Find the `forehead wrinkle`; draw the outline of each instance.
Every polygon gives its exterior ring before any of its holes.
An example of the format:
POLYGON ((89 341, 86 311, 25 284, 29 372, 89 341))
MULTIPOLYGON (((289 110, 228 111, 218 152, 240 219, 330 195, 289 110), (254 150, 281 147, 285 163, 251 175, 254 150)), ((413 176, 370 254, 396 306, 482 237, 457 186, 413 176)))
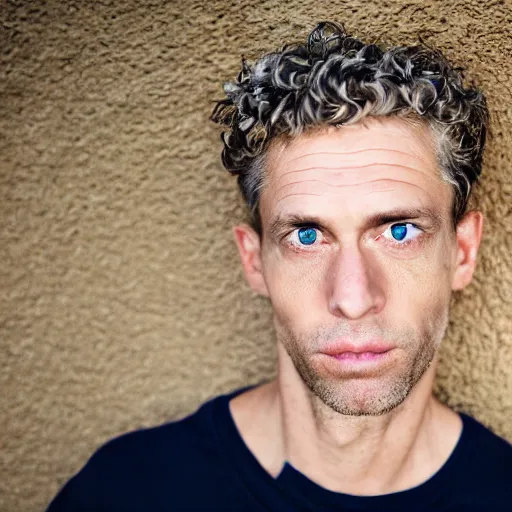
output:
POLYGON ((323 194, 318 194, 306 192, 302 193, 292 193, 285 196, 277 200, 276 204, 277 204, 281 201, 287 198, 287 197, 300 195, 301 196, 309 196, 307 195, 314 196, 323 196, 323 194))
POLYGON ((298 169, 291 171, 287 171, 280 176, 276 178, 276 182, 277 181, 291 173, 301 172, 305 171, 318 169, 323 170, 337 170, 354 169, 354 170, 371 167, 378 166, 387 166, 404 168, 410 170, 417 171, 426 174, 425 171, 420 168, 412 167, 404 165, 392 163, 373 163, 369 164, 353 167, 355 166, 339 167, 329 167, 317 166, 300 169, 298 169))
MULTIPOLYGON (((350 184, 346 185, 333 185, 326 182, 322 182, 321 180, 307 180, 310 181, 319 181, 335 188, 346 187, 355 187, 365 185, 369 183, 372 183, 380 181, 392 181, 400 183, 404 183, 418 188, 423 191, 424 189, 420 186, 406 181, 386 178, 381 178, 383 179, 378 179, 363 183, 350 184)), ((323 196, 326 194, 319 194, 308 192, 299 192, 297 193, 292 193, 282 197, 277 200, 276 204, 288 197, 293 196, 300 195, 304 195, 323 196)), ((384 192, 382 191, 376 191, 379 192, 384 192)))
POLYGON ((299 183, 316 182, 324 183, 326 185, 335 188, 350 187, 354 187, 361 186, 381 181, 391 181, 399 183, 403 183, 409 185, 414 186, 423 190, 421 186, 407 181, 395 179, 387 178, 379 178, 377 179, 371 180, 361 183, 343 184, 339 184, 335 185, 326 181, 316 179, 306 180, 295 182, 289 183, 284 185, 277 190, 276 189, 276 194, 285 187, 299 183))
MULTIPOLYGON (((356 167, 327 168, 323 167, 314 167, 285 172, 284 174, 276 178, 275 181, 278 182, 283 178, 288 175, 294 173, 317 169, 322 170, 335 170, 352 169, 357 170, 363 168, 373 167, 388 166, 419 172, 423 175, 428 176, 430 175, 423 170, 416 168, 403 165, 393 164, 370 164, 367 165, 356 167)), ((276 194, 283 188, 290 185, 299 183, 303 183, 311 181, 323 181, 316 179, 309 180, 302 180, 285 184, 276 189, 276 194)), ((384 180, 399 181, 397 182, 410 183, 403 180, 399 180, 391 178, 378 178, 380 179, 370 180, 360 184, 375 182, 374 181, 384 180)), ((344 185, 331 185, 334 186, 346 186, 344 185)), ((328 182, 323 182, 328 184, 328 182)))
POLYGON ((402 154, 408 156, 412 157, 426 163, 425 159, 407 152, 401 151, 396 149, 384 148, 365 148, 365 149, 343 152, 345 151, 331 152, 325 151, 319 152, 309 153, 295 157, 287 161, 286 164, 309 156, 318 155, 347 155, 375 151, 384 151, 402 154))
MULTIPOLYGON (((428 123, 419 119, 412 120, 396 118, 397 117, 369 117, 355 124, 334 127, 326 126, 319 130, 308 131, 297 137, 280 145, 279 157, 283 157, 287 153, 292 153, 304 147, 328 144, 335 141, 337 147, 346 147, 349 151, 340 151, 333 154, 354 154, 376 150, 383 150, 391 152, 400 152, 414 157, 413 154, 395 149, 397 138, 404 141, 411 142, 415 153, 423 154, 423 156, 435 153, 436 142, 428 123), (374 139, 380 139, 386 147, 389 141, 394 147, 377 148, 369 147, 351 150, 360 143, 379 143, 374 139)), ((324 154, 331 154, 327 150, 324 154)), ((288 160, 291 161, 302 156, 288 160)))

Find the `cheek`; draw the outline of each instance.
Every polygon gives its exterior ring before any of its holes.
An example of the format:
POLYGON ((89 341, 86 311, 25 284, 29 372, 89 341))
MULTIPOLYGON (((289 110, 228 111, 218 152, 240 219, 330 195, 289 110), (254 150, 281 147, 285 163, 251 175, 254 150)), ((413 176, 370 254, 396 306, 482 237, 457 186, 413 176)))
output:
POLYGON ((424 268, 419 268, 404 274, 400 285, 391 286, 392 293, 388 297, 388 305, 393 304, 390 308, 398 325, 405 323, 416 328, 418 336, 434 341, 439 344, 448 322, 448 317, 451 295, 451 290, 449 284, 449 278, 445 266, 438 260, 434 264, 430 261, 425 263, 424 268))
POLYGON ((450 251, 448 246, 445 241, 441 240, 429 251, 428 258, 423 259, 414 272, 414 282, 410 283, 412 294, 418 296, 420 301, 424 303, 426 309, 430 310, 434 308, 442 309, 446 303, 450 301, 451 295, 451 278, 450 251))
POLYGON ((446 290, 450 290, 451 255, 449 243, 443 238, 439 236, 423 247, 416 258, 408 260, 387 259, 379 262, 383 270, 384 278, 388 285, 399 294, 401 302, 407 302, 411 297, 426 298, 429 302, 433 302, 441 296, 445 298, 446 290))
POLYGON ((281 321, 287 324, 293 323, 295 325, 309 317, 322 307, 322 284, 325 280, 320 261, 316 265, 311 262, 292 262, 281 258, 268 259, 265 265, 265 279, 269 293, 269 297, 275 313, 281 321))

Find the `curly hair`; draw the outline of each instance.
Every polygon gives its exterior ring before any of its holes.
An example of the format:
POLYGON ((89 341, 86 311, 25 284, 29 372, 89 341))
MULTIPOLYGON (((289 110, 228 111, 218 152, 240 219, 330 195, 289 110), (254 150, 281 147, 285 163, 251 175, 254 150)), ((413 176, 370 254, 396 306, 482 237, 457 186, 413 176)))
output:
POLYGON ((422 120, 431 130, 441 177, 455 188, 452 212, 452 229, 456 231, 456 226, 465 213, 472 186, 481 174, 483 153, 489 122, 489 113, 485 96, 475 87, 463 88, 463 68, 454 68, 439 50, 422 45, 386 47, 372 43, 368 44, 348 35, 342 24, 326 21, 317 24, 308 37, 306 44, 298 43, 285 44, 278 51, 264 54, 251 68, 242 54, 242 67, 235 82, 223 83, 227 99, 217 101, 209 120, 231 128, 220 135, 223 142, 222 164, 232 175, 238 175, 238 185, 249 210, 251 225, 261 238, 262 232, 259 202, 261 192, 268 182, 265 170, 269 144, 273 141, 290 139, 324 125, 351 125, 368 116, 399 116, 407 122, 422 120))

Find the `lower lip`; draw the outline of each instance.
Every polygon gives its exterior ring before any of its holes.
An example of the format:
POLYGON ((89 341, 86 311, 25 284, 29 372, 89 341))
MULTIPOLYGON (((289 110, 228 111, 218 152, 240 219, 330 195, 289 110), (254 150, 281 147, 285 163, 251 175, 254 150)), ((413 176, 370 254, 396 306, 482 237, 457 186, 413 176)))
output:
POLYGON ((394 350, 392 349, 385 352, 361 352, 363 353, 346 352, 338 354, 322 354, 326 358, 326 362, 329 361, 328 365, 336 372, 347 372, 351 374, 354 372, 360 372, 377 371, 383 366, 390 364, 393 357, 394 350))
POLYGON ((356 361, 376 361, 382 359, 389 351, 384 352, 379 352, 381 353, 373 352, 361 352, 363 353, 346 352, 339 354, 332 355, 335 359, 339 360, 356 361))

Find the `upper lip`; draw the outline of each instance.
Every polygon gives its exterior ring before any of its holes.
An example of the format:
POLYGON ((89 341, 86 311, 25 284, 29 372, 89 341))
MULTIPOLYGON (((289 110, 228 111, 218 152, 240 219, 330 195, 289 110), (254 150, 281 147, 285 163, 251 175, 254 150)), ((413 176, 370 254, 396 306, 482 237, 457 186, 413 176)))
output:
POLYGON ((338 355, 346 352, 359 353, 369 352, 378 353, 382 353, 393 349, 394 347, 382 341, 376 340, 367 341, 361 344, 356 344, 349 340, 339 340, 330 344, 321 350, 321 353, 328 355, 338 355))

